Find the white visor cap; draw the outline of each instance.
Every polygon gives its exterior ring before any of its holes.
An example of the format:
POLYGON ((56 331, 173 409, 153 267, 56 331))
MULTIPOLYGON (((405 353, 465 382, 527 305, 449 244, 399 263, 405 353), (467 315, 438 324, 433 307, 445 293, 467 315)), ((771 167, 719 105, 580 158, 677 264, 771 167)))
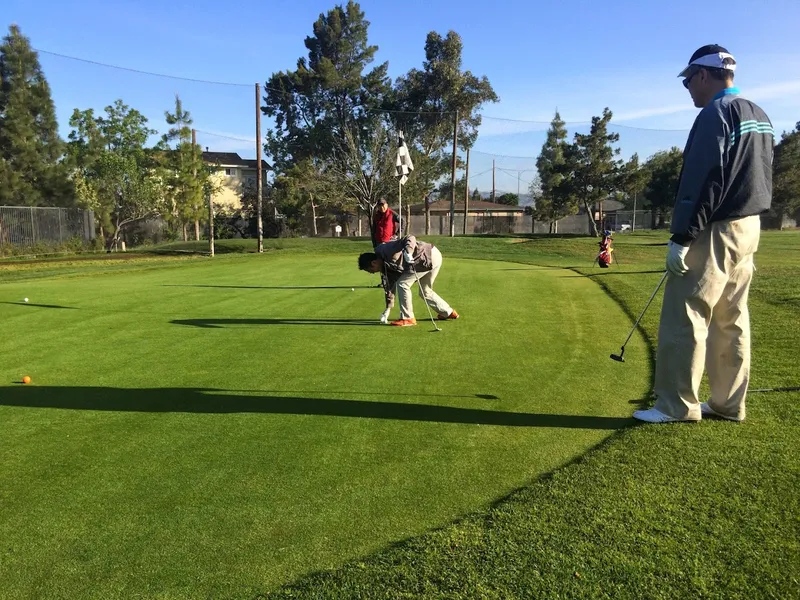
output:
POLYGON ((736 68, 736 63, 734 58, 731 54, 724 52, 718 52, 702 56, 692 62, 679 73, 678 77, 685 77, 696 67, 704 67, 731 70, 733 72, 736 68), (725 64, 725 59, 729 59, 734 62, 731 64, 725 64))

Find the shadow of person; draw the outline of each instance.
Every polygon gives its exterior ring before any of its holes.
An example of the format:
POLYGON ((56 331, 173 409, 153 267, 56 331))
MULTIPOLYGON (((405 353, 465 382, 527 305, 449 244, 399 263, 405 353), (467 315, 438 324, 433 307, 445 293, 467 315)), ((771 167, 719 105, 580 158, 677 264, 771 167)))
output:
POLYGON ((228 390, 181 388, 145 388, 12 386, 0 389, 0 405, 14 407, 72 409, 71 410, 165 413, 169 412, 211 414, 249 413, 357 418, 518 427, 549 427, 600 430, 614 430, 629 426, 633 423, 632 419, 618 417, 514 412, 376 400, 359 400, 249 394, 228 390))

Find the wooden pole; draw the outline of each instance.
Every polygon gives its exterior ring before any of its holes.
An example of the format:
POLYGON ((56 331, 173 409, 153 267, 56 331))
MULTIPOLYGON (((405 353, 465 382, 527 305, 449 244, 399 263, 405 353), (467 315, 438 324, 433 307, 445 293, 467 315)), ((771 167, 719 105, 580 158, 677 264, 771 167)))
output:
POLYGON ((468 147, 466 157, 466 162, 465 179, 466 183, 465 188, 464 219, 463 228, 463 235, 467 235, 467 225, 469 206, 469 197, 470 193, 469 178, 470 150, 468 147))
POLYGON ((491 200, 494 204, 496 197, 496 178, 495 163, 495 159, 493 159, 492 178, 492 189, 491 200))
POLYGON ((637 195, 635 192, 634 196, 633 211, 631 223, 631 233, 635 232, 635 227, 636 209, 637 195))
POLYGON ((454 221, 455 211, 456 187, 457 144, 458 128, 458 112, 456 109, 454 116, 453 147, 451 182, 451 196, 450 219, 450 237, 454 237, 455 233, 455 225, 454 221))
POLYGON ((262 152, 261 143, 261 125, 260 96, 260 83, 255 83, 256 119, 256 162, 257 172, 256 176, 257 186, 257 228, 258 232, 257 253, 263 253, 263 231, 262 208, 262 194, 263 190, 261 152, 262 152))
POLYGON ((399 201, 398 212, 399 236, 402 237, 403 235, 403 228, 402 205, 402 184, 398 179, 398 195, 399 201))

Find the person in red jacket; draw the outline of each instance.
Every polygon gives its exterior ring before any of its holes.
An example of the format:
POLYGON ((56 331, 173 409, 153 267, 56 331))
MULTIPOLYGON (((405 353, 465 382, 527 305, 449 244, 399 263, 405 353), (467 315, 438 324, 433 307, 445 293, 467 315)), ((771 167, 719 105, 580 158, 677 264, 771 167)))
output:
MULTIPOLYGON (((380 199, 376 207, 373 219, 372 238, 372 242, 374 248, 381 244, 385 243, 394 239, 400 234, 400 227, 398 215, 388 206, 386 199, 380 199)), ((388 282, 382 273, 381 282, 375 287, 383 287, 386 291, 386 308, 384 315, 388 318, 389 311, 394 304, 394 293, 388 286, 388 282)))
POLYGON ((389 207, 385 199, 381 199, 376 207, 373 222, 372 241, 374 247, 392 240, 399 235, 399 219, 396 213, 389 207))

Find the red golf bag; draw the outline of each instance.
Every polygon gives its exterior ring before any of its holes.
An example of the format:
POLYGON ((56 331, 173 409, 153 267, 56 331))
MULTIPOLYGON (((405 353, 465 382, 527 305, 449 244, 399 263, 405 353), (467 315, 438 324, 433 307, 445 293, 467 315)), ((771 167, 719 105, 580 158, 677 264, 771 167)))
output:
POLYGON ((612 253, 613 253, 611 232, 605 231, 599 245, 600 249, 597 258, 598 265, 602 268, 608 268, 612 261, 612 253))

